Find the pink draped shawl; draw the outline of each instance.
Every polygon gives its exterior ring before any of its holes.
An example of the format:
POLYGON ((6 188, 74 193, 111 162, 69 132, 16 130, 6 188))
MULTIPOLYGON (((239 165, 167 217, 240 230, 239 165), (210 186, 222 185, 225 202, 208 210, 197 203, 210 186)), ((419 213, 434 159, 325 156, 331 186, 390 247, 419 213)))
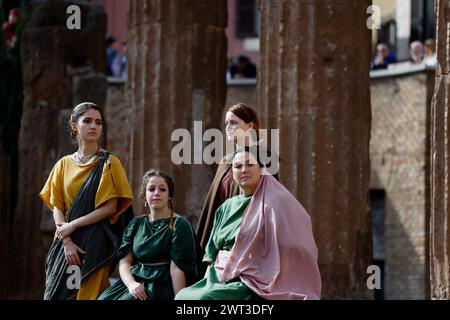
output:
POLYGON ((215 267, 219 280, 223 283, 239 276, 243 283, 262 298, 274 300, 302 299, 320 299, 321 289, 321 280, 317 260, 318 254, 312 231, 311 221, 310 217, 303 207, 291 193, 271 175, 263 175, 261 180, 246 210, 234 245, 231 251, 220 251, 216 258, 215 267))

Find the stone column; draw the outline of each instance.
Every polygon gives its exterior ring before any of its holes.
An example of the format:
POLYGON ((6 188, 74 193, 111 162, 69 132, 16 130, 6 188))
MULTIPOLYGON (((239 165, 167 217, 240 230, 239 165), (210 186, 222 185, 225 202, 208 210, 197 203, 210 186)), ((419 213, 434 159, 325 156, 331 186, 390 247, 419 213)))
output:
POLYGON ((396 55, 398 60, 402 61, 406 60, 410 58, 410 51, 409 51, 411 31, 411 0, 396 0, 396 7, 395 11, 396 15, 396 36, 397 40, 396 49, 396 55))
POLYGON ((11 169, 10 157, 3 149, 2 143, 0 141, 0 178, 1 176, 0 185, 0 207, 2 210, 0 213, 0 238, 1 240, 0 249, 0 299, 7 299, 8 297, 7 287, 8 279, 8 265, 9 259, 8 255, 10 242, 9 243, 10 225, 10 212, 11 182, 11 177, 10 173, 11 169))
POLYGON ((319 263, 323 284, 323 298, 333 299, 372 298, 374 293, 368 291, 366 269, 371 263, 371 227, 368 203, 369 197, 369 143, 371 120, 369 77, 371 31, 365 26, 368 18, 366 11, 372 1, 324 1, 262 0, 260 4, 261 14, 261 63, 258 74, 258 89, 259 105, 264 127, 280 129, 280 180, 297 198, 312 216, 314 232, 319 251, 319 263))
POLYGON ((426 72, 426 125, 426 137, 425 172, 425 278, 424 276, 425 284, 425 299, 430 299, 431 297, 430 267, 431 265, 430 261, 431 257, 431 205, 432 201, 431 194, 431 159, 432 155, 431 150, 431 135, 432 117, 431 119, 432 101, 434 94, 436 71, 435 69, 429 68, 426 72))
POLYGON ((74 70, 90 69, 98 73, 103 73, 106 65, 105 43, 106 25, 106 16, 102 7, 80 0, 49 0, 30 3, 28 20, 23 33, 22 43, 22 53, 24 92, 24 102, 19 141, 19 160, 18 201, 14 218, 12 245, 14 254, 11 258, 10 287, 9 298, 28 299, 26 298, 41 299, 43 294, 45 279, 45 258, 53 236, 50 211, 44 207, 38 196, 54 164, 62 155, 73 151, 73 147, 68 143, 67 116, 74 103, 82 99, 91 99, 95 102, 105 103, 106 85, 94 87, 85 85, 86 93, 84 97, 80 77, 75 76, 74 70), (69 14, 66 13, 67 7, 76 4, 81 10, 81 30, 68 30, 66 23, 69 14))
MULTIPOLYGON (((203 131, 209 128, 220 128, 221 113, 224 107, 226 91, 225 75, 226 71, 226 39, 224 30, 227 22, 226 0, 192 0, 167 1, 145 0, 129 1, 128 43, 127 56, 128 62, 126 96, 133 115, 130 143, 129 175, 134 193, 139 195, 141 179, 145 171, 151 168, 163 169, 175 178, 175 192, 174 203, 176 211, 191 217, 194 224, 200 211, 214 172, 204 164, 187 164, 175 165, 171 159, 171 150, 179 141, 171 142, 171 134, 175 129, 182 128, 189 130, 192 135, 192 163, 194 156, 194 141, 201 149, 201 136, 194 137, 194 121, 202 121, 203 131)), ((134 209, 138 214, 143 212, 142 199, 136 198, 134 209)))
POLYGON ((435 10, 437 17, 437 62, 434 94, 431 107, 431 125, 430 165, 431 169, 430 178, 431 182, 430 199, 431 204, 430 217, 430 265, 431 299, 450 299, 450 275, 449 252, 450 234, 448 228, 448 220, 450 212, 449 194, 450 184, 448 177, 449 164, 449 134, 448 136, 450 118, 448 112, 449 108, 450 80, 449 70, 450 58, 450 46, 448 35, 450 31, 449 23, 450 2, 441 0, 435 0, 435 10))

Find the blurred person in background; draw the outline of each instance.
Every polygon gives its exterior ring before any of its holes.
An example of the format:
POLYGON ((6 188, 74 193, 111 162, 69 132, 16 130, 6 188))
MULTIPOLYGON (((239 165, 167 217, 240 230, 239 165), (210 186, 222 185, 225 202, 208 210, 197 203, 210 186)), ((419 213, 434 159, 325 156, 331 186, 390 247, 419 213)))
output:
POLYGON ((418 64, 422 63, 422 61, 424 57, 424 49, 423 44, 419 41, 413 41, 410 45, 410 57, 413 63, 418 64))
POLYGON ((371 65, 371 69, 374 70, 381 69, 385 69, 387 68, 389 64, 397 62, 396 55, 392 52, 390 52, 387 45, 383 43, 381 43, 377 45, 377 50, 375 54, 372 59, 371 65))
POLYGON ((252 63, 248 57, 242 55, 238 57, 236 62, 232 64, 229 70, 231 77, 231 78, 235 79, 250 78, 256 78, 256 65, 252 63))
POLYGON ((428 66, 435 66, 437 61, 436 47, 436 43, 435 39, 430 39, 425 40, 424 47, 424 56, 423 63, 424 63, 428 66))

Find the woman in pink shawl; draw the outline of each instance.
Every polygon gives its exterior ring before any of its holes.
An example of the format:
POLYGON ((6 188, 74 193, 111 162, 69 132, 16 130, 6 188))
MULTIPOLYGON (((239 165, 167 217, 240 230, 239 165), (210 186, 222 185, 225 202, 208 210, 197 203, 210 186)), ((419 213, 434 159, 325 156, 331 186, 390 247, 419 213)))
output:
POLYGON ((231 299, 235 300, 252 299, 320 299, 321 281, 317 261, 317 248, 313 237, 310 217, 302 206, 292 194, 272 176, 266 172, 260 160, 257 147, 246 147, 237 150, 232 163, 233 178, 239 186, 241 194, 227 200, 217 209, 213 227, 203 260, 209 263, 205 277, 195 284, 180 291, 174 299, 181 300, 194 300, 207 299, 220 300, 231 299))

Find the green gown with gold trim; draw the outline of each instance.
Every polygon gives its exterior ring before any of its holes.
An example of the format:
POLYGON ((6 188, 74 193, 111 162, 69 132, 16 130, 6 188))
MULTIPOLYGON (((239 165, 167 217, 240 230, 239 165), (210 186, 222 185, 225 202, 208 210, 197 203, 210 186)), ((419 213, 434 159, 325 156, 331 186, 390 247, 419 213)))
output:
MULTIPOLYGON (((172 260, 185 274, 187 280, 195 278, 198 266, 196 257, 197 253, 195 234, 193 229, 187 219, 180 217, 174 217, 173 231, 169 227, 169 218, 159 219, 151 222, 147 216, 135 217, 129 224, 123 236, 121 246, 118 251, 118 260, 124 257, 130 252, 132 252, 133 258, 132 272, 133 276, 137 282, 143 283, 145 288, 148 300, 170 300, 174 298, 174 293, 170 273, 170 261, 172 260)), ((99 296, 98 300, 136 300, 129 292, 124 283, 120 279, 99 296)))

